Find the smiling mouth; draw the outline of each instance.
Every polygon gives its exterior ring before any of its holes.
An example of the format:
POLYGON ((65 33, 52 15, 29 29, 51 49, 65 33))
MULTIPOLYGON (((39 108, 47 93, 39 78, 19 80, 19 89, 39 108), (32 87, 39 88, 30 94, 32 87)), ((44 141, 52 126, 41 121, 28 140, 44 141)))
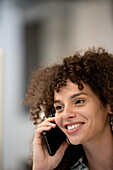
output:
POLYGON ((75 129, 79 127, 85 123, 76 123, 78 124, 68 125, 67 124, 66 129, 71 130, 75 129))

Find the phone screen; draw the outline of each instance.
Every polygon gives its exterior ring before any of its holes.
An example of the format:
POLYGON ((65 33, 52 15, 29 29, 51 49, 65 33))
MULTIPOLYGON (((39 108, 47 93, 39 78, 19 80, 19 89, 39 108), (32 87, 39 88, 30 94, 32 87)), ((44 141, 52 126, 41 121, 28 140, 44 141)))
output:
POLYGON ((52 157, 56 152, 64 140, 66 140, 67 137, 66 136, 60 128, 56 125, 56 127, 51 129, 51 130, 48 131, 44 131, 43 134, 44 139, 49 153, 52 157))

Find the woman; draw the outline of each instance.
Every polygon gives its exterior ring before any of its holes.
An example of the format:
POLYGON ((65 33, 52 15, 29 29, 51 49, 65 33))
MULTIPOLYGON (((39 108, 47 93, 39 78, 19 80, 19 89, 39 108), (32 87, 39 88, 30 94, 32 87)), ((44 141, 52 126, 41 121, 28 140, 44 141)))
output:
POLYGON ((83 55, 77 53, 73 56, 67 57, 63 59, 63 63, 54 65, 33 73, 30 86, 25 100, 26 105, 30 105, 31 119, 35 122, 33 123, 38 125, 35 131, 33 145, 33 170, 47 170, 58 169, 63 170, 72 169, 77 170, 81 169, 102 170, 113 170, 113 142, 112 127, 113 105, 113 55, 108 53, 103 48, 98 48, 98 50, 92 49, 87 50, 83 55), (69 145, 65 140, 57 151, 53 157, 49 155, 42 135, 43 131, 48 131, 52 128, 56 127, 57 124, 59 127, 65 134, 69 140, 72 145, 69 145), (39 123, 39 119, 43 111, 47 119, 39 123), (49 115, 55 110, 55 117, 49 117, 49 115), (53 122, 56 121, 56 125, 53 122))

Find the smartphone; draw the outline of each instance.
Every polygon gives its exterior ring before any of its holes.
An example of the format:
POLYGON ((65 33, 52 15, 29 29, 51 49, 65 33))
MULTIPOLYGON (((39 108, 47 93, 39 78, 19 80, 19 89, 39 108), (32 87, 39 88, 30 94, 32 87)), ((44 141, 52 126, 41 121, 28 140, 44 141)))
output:
POLYGON ((49 154, 52 156, 54 155, 64 140, 66 140, 67 137, 66 136, 60 128, 56 125, 56 127, 51 129, 48 131, 44 131, 43 133, 43 137, 45 141, 49 154))

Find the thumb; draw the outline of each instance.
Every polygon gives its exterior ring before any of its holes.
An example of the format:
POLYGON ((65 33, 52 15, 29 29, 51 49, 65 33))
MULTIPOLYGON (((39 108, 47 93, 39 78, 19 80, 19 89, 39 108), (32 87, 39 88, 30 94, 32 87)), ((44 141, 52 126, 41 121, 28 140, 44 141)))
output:
MULTIPOLYGON (((54 161, 56 165, 56 168, 61 161, 67 148, 69 144, 65 141, 64 141, 59 148, 55 154, 54 159, 54 161)), ((52 162, 53 162, 53 161, 52 160, 52 162)))
POLYGON ((62 158, 64 154, 69 144, 68 144, 65 140, 61 145, 57 151, 57 154, 61 156, 62 158))

